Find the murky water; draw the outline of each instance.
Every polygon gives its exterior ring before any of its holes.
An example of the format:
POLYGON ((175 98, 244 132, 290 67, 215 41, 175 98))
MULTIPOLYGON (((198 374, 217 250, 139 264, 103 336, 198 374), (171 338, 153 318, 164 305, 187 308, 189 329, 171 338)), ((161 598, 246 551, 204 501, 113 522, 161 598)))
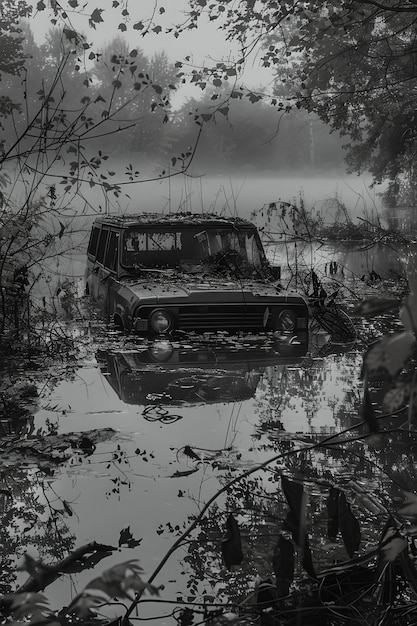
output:
MULTIPOLYGON (((357 423, 362 394, 361 367, 364 344, 360 340, 348 345, 333 345, 325 332, 313 332, 308 345, 284 356, 272 342, 226 341, 217 335, 200 342, 150 344, 105 331, 101 324, 83 322, 82 354, 75 365, 59 383, 52 375, 41 391, 40 404, 30 425, 31 433, 55 434, 80 433, 108 429, 92 450, 68 447, 68 461, 53 468, 49 459, 39 469, 31 462, 17 467, 10 460, 10 471, 2 476, 2 488, 14 496, 2 502, 3 527, 8 527, 8 549, 2 548, 5 571, 18 552, 26 551, 45 561, 58 560, 77 547, 95 541, 116 547, 112 555, 100 562, 94 570, 63 577, 45 590, 53 607, 60 607, 76 595, 91 578, 113 565, 129 559, 139 559, 146 579, 157 567, 178 536, 216 493, 221 492, 196 532, 171 556, 154 582, 163 586, 161 597, 167 604, 152 602, 139 606, 139 617, 157 617, 160 625, 178 624, 172 614, 180 603, 244 596, 257 577, 269 575, 282 497, 276 495, 279 474, 304 476, 311 481, 311 515, 317 531, 323 523, 323 505, 329 484, 348 485, 352 479, 372 485, 385 503, 389 500, 384 471, 385 457, 360 443, 346 447, 342 457, 337 448, 296 453, 316 436, 330 436, 357 423), (245 560, 240 573, 226 572, 220 556, 225 519, 231 511, 242 519, 245 560), (272 464, 234 484, 233 490, 221 491, 227 481, 280 454, 272 464), (127 528, 132 538, 131 547, 119 538, 127 528), (260 497, 266 493, 271 500, 270 509, 260 497)), ((292 288, 314 266, 331 287, 345 289, 353 305, 358 277, 367 293, 381 294, 381 286, 404 275, 403 263, 397 249, 295 245, 286 244, 274 250, 283 269, 283 278, 292 288), (329 262, 335 262, 338 270, 328 274, 329 262), (370 272, 380 275, 375 283, 370 272)), ((81 288, 82 256, 67 261, 81 288)), ((370 520, 362 522, 370 541, 375 530, 370 520)), ((325 547, 330 562, 341 546, 325 547)), ((2 584, 5 589, 11 580, 3 573, 2 584)), ((318 531, 317 543, 323 547, 323 538, 318 531)))
MULTIPOLYGON (((177 346, 168 362, 147 364, 144 357, 156 351, 148 348, 103 349, 103 342, 97 342, 96 360, 77 368, 71 380, 63 381, 43 396, 32 427, 46 432, 46 426, 58 433, 85 432, 94 429, 115 429, 109 439, 98 444, 93 454, 86 456, 74 450, 64 468, 55 470, 45 490, 30 488, 21 495, 23 501, 35 497, 40 504, 62 510, 60 532, 56 531, 54 552, 58 554, 69 543, 77 547, 93 541, 117 546, 120 530, 128 528, 140 545, 131 549, 125 547, 98 565, 98 571, 130 558, 138 558, 147 575, 154 570, 174 540, 177 533, 220 487, 227 476, 247 469, 273 456, 282 441, 296 440, 304 433, 333 433, 351 423, 351 416, 357 415, 360 392, 359 372, 361 359, 359 352, 331 353, 323 357, 313 351, 306 356, 279 356, 272 348, 240 347, 209 344, 196 351, 194 360, 189 357, 194 346, 177 346), (201 460, 186 455, 188 445, 201 460), (72 514, 65 513, 64 501, 72 514)), ((188 551, 184 548, 173 555, 155 582, 164 586, 163 599, 196 597, 211 586, 209 574, 198 591, 191 593, 187 586, 192 570, 184 559, 188 551)), ((66 602, 93 576, 90 571, 76 577, 66 578, 47 589, 47 595, 53 603, 66 602)), ((229 577, 221 563, 219 534, 211 546, 211 568, 217 567, 225 581, 229 577)), ((222 515, 231 506, 223 493, 217 503, 222 515)), ((145 614, 159 614, 160 608, 146 606, 145 614)), ((33 545, 29 551, 36 557, 36 549, 33 545)), ((160 618, 159 624, 174 623, 160 618)))
MULTIPOLYGON (((284 357, 273 343, 217 340, 165 345, 143 343, 90 326, 84 342, 85 360, 64 381, 45 386, 31 428, 33 432, 66 434, 108 429, 94 450, 69 449, 69 459, 61 466, 54 467, 46 460, 41 473, 30 464, 3 482, 12 486, 20 504, 9 511, 10 533, 18 547, 45 561, 61 559, 68 551, 94 541, 119 548, 90 571, 64 577, 46 589, 46 595, 56 609, 72 599, 98 572, 129 559, 139 559, 146 576, 152 574, 177 537, 226 482, 281 452, 286 455, 291 447, 304 448, 306 434, 329 436, 356 423, 361 398, 361 346, 333 346, 324 333, 314 334, 308 346, 284 357), (134 538, 133 547, 117 546, 123 529, 134 538)), ((258 576, 267 576, 275 530, 265 536, 260 530, 270 523, 254 512, 264 490, 275 499, 277 471, 291 475, 300 471, 309 476, 338 474, 337 483, 351 475, 350 466, 341 467, 337 455, 323 451, 308 456, 296 454, 237 484, 231 492, 220 494, 198 531, 172 555, 154 582, 164 587, 160 597, 169 604, 146 603, 138 608, 140 617, 158 617, 158 624, 176 624, 171 614, 179 602, 201 602, 205 594, 220 600, 246 592, 258 576), (226 515, 242 508, 242 499, 247 501, 246 522, 260 538, 258 543, 243 530, 246 557, 242 570, 238 574, 225 571, 220 552, 226 515)), ((362 476, 377 481, 370 466, 362 469, 362 476)), ((322 502, 324 496, 316 490, 315 497, 322 502)), ((358 461, 352 450, 351 467, 358 461)), ((322 514, 316 511, 317 524, 322 514)))

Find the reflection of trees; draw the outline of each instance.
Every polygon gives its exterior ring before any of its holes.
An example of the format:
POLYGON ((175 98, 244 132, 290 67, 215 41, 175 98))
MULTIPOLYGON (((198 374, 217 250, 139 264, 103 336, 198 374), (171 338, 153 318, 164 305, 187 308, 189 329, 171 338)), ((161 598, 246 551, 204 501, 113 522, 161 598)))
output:
POLYGON ((256 399, 256 413, 259 417, 258 430, 262 432, 282 431, 284 421, 291 422, 291 415, 297 413, 305 416, 305 423, 309 430, 314 430, 314 419, 320 416, 320 411, 330 408, 333 416, 334 424, 329 428, 345 428, 350 426, 357 417, 361 400, 358 391, 361 385, 359 378, 360 367, 357 353, 348 353, 343 355, 331 354, 324 358, 305 357, 298 365, 268 367, 262 380, 258 386, 258 393, 256 399))
POLYGON ((9 468, 3 468, 0 472, 0 521, 2 528, 2 539, 0 543, 1 559, 0 586, 0 594, 11 592, 16 580, 16 562, 29 547, 31 551, 36 550, 42 560, 61 559, 73 546, 75 537, 70 535, 64 518, 69 512, 62 503, 51 502, 57 499, 46 486, 44 473, 32 467, 23 468, 14 465, 9 468))
MULTIPOLYGON (((200 521, 194 536, 184 547, 187 552, 184 561, 190 595, 198 604, 207 593, 220 602, 240 604, 255 590, 251 610, 256 613, 256 581, 274 578, 274 561, 278 539, 283 530, 283 523, 288 514, 288 504, 281 489, 281 476, 302 482, 306 498, 305 522, 315 568, 319 574, 337 562, 347 561, 347 555, 341 537, 329 542, 327 535, 328 513, 326 503, 331 488, 335 486, 345 494, 359 523, 362 534, 361 555, 376 546, 389 513, 391 498, 387 489, 392 477, 384 474, 386 446, 383 451, 371 449, 356 439, 352 430, 352 443, 336 443, 336 438, 321 447, 319 437, 313 436, 307 440, 317 439, 318 447, 303 450, 290 438, 277 441, 275 451, 282 454, 281 458, 259 471, 236 482, 236 467, 226 471, 219 476, 220 487, 226 487, 225 492, 200 521), (221 541, 224 536, 226 519, 231 511, 239 524, 244 558, 241 568, 237 571, 227 571, 221 567, 221 541), (366 504, 370 492, 381 504, 380 511, 370 510, 366 504), (361 481, 366 481, 367 489, 360 491, 361 481)), ((301 565, 302 551, 296 547, 296 576, 304 580, 305 588, 316 583, 308 581, 301 565)))

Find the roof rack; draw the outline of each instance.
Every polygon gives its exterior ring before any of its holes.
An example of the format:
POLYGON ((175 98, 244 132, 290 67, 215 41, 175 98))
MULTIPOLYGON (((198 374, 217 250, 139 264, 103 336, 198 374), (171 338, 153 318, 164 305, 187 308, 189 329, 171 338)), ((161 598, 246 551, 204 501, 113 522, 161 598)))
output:
POLYGON ((226 217, 211 213, 193 213, 189 212, 167 213, 153 213, 126 214, 113 216, 109 215, 96 217, 95 223, 105 223, 117 226, 156 225, 164 225, 168 224, 175 225, 195 226, 198 225, 202 226, 207 225, 232 225, 236 227, 256 227, 253 223, 243 218, 237 217, 226 217))

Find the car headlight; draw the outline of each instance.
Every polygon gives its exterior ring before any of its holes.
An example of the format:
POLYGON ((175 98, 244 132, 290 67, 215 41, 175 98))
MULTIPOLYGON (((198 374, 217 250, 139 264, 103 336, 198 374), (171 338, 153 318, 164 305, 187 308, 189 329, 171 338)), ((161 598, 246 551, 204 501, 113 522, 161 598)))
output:
POLYGON ((171 343, 167 340, 154 341, 153 345, 149 348, 149 352, 151 356, 152 360, 160 363, 165 362, 170 358, 172 354, 174 349, 171 343))
POLYGON ((149 320, 149 324, 153 332, 158 333, 166 333, 170 331, 173 326, 173 322, 172 317, 169 312, 163 309, 157 309, 150 314, 149 320))
POLYGON ((297 317, 293 310, 289 309, 283 309, 279 314, 277 318, 277 322, 276 324, 277 330, 282 331, 292 331, 296 326, 297 321, 297 317))

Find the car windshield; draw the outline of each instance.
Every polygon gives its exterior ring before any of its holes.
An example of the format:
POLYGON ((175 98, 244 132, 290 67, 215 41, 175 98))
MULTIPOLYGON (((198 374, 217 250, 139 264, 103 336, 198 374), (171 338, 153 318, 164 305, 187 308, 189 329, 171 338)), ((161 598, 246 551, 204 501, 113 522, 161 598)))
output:
POLYGON ((124 234, 122 249, 122 264, 125 268, 134 269, 151 269, 155 268, 174 269, 186 271, 211 271, 216 273, 227 274, 233 273, 239 276, 252 276, 265 266, 265 256, 255 231, 251 229, 231 229, 218 227, 208 229, 194 228, 165 230, 159 229, 130 229, 124 234))

